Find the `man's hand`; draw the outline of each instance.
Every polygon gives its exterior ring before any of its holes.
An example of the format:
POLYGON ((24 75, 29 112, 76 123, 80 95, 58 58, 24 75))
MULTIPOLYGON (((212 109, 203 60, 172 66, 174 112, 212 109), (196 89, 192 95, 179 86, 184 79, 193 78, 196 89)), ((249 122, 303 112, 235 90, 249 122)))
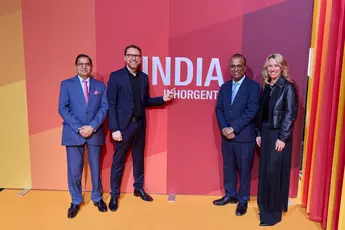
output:
POLYGON ((234 131, 232 127, 225 127, 224 129, 223 127, 222 134, 226 137, 228 137, 231 133, 235 132, 234 131))
POLYGON ((165 102, 170 101, 174 98, 174 96, 176 88, 171 89, 173 90, 169 90, 165 95, 164 93, 163 99, 165 102))
POLYGON ((227 139, 231 140, 235 138, 235 134, 233 132, 231 133, 227 136, 226 135, 227 139))
POLYGON ((279 152, 281 152, 285 147, 285 143, 278 139, 277 138, 276 143, 275 150, 279 152))
POLYGON ((122 135, 120 131, 116 131, 112 133, 112 136, 113 140, 118 141, 122 141, 122 135))
POLYGON ((80 135, 84 137, 84 138, 88 138, 89 137, 93 134, 94 130, 91 126, 88 126, 86 125, 84 126, 80 128, 79 127, 79 131, 80 135))

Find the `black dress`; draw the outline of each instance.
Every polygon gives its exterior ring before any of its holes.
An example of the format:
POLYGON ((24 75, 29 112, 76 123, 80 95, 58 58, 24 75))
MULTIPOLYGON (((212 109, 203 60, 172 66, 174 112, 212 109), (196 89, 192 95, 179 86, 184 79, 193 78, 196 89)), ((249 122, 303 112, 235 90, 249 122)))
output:
POLYGON ((272 89, 270 86, 266 86, 262 95, 262 108, 261 125, 261 145, 259 167, 258 203, 260 211, 260 221, 269 225, 273 225, 281 221, 282 215, 282 211, 287 211, 288 207, 288 201, 289 187, 291 163, 292 144, 292 140, 285 142, 285 147, 281 152, 275 151, 275 145, 279 135, 280 129, 271 129, 269 123, 270 115, 269 108, 271 100, 271 93, 272 89))

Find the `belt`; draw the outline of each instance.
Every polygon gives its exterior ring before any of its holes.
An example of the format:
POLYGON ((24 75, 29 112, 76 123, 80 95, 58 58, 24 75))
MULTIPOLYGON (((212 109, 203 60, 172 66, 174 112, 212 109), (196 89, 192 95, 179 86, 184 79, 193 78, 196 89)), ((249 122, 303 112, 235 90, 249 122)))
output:
POLYGON ((142 117, 137 117, 133 116, 131 120, 134 122, 141 120, 142 120, 142 117))

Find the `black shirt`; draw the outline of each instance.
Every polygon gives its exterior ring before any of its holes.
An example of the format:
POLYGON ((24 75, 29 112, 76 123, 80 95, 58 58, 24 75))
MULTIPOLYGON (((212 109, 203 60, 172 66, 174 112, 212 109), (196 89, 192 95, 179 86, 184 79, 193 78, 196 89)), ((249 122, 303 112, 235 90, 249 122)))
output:
POLYGON ((269 107, 271 96, 271 90, 272 92, 271 86, 267 85, 266 84, 263 94, 264 99, 263 104, 263 114, 262 121, 265 122, 269 122, 269 107))
POLYGON ((133 116, 136 117, 140 117, 142 116, 142 112, 143 106, 142 108, 141 93, 141 81, 139 71, 135 74, 137 75, 135 76, 129 71, 127 67, 125 67, 128 72, 128 76, 130 80, 131 84, 133 100, 134 100, 133 116))

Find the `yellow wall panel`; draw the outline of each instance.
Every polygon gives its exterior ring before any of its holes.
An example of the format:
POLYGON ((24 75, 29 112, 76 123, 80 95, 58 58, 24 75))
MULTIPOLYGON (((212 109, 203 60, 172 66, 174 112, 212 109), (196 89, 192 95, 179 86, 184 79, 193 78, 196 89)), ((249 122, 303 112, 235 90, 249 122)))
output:
POLYGON ((0 29, 1 33, 0 40, 0 65, 1 69, 0 82, 0 86, 26 79, 25 78, 24 53, 24 48, 22 26, 22 17, 21 10, 13 12, 8 12, 5 14, 0 16, 0 29))
POLYGON ((20 81, 15 83, 0 87, 0 112, 1 116, 0 123, 1 130, 0 135, 1 144, 0 145, 0 188, 31 188, 30 156, 27 113, 26 88, 26 81, 20 81))

